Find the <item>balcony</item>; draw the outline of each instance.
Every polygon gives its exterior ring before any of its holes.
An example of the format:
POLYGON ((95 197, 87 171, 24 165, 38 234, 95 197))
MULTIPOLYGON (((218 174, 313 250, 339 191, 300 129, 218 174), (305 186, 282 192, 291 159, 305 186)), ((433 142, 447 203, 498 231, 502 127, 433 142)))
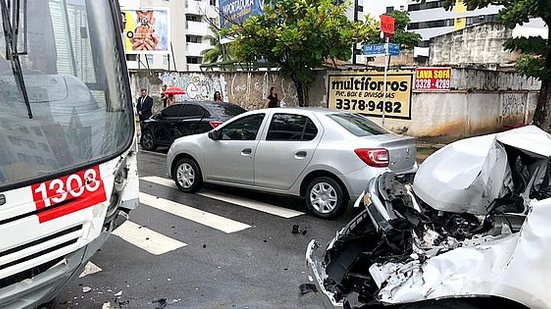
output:
POLYGON ((201 51, 211 48, 211 45, 207 43, 187 43, 187 48, 186 55, 189 56, 195 56, 200 57, 201 55, 201 51))
POLYGON ((187 64, 187 71, 193 72, 197 72, 201 71, 200 66, 200 64, 187 64))
POLYGON ((207 35, 209 31, 207 23, 198 22, 190 21, 186 21, 186 34, 194 35, 199 36, 203 36, 207 35))
POLYGON ((194 0, 185 0, 186 2, 186 9, 185 13, 187 14, 204 15, 207 11, 207 7, 210 5, 206 2, 205 2, 194 0))

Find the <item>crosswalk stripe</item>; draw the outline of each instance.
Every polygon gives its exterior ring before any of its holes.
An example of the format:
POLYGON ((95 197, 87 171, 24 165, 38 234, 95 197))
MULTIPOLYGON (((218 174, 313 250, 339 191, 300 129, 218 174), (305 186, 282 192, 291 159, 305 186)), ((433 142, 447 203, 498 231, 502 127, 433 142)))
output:
MULTIPOLYGON (((205 192, 200 192, 196 194, 206 197, 226 202, 251 209, 274 215, 285 218, 291 218, 302 215, 305 213, 297 211, 276 206, 269 204, 248 199, 229 195, 221 193, 205 192)), ((177 188, 175 184, 172 180, 155 176, 148 176, 140 178, 148 182, 154 183, 173 188, 177 188)))
POLYGON ((139 198, 141 203, 146 205, 186 219, 221 231, 227 233, 233 233, 250 228, 251 226, 243 223, 220 216, 207 212, 182 204, 140 192, 139 198))
POLYGON ((113 232, 113 234, 134 245, 155 255, 160 255, 182 247, 187 246, 187 244, 161 234, 145 227, 139 225, 130 221, 126 221, 113 232))

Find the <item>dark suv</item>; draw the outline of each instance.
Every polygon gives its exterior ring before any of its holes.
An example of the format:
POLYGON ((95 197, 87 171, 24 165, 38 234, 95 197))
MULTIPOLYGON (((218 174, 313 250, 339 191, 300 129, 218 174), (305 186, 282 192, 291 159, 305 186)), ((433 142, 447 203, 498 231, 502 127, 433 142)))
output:
POLYGON ((198 101, 196 102, 188 101, 180 103, 177 103, 162 110, 147 120, 145 120, 143 125, 140 143, 143 149, 148 150, 153 150, 158 146, 170 146, 174 140, 182 136, 207 132, 229 119, 246 111, 236 104, 207 101, 198 101))

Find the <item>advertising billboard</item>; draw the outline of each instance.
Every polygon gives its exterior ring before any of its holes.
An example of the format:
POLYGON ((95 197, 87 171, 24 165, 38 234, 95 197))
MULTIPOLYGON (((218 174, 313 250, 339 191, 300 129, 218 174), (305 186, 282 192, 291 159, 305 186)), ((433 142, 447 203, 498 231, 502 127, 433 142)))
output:
POLYGON ((240 23, 249 16, 262 14, 263 12, 262 8, 264 0, 220 0, 219 3, 220 19, 222 28, 227 27, 231 27, 232 24, 240 23))
POLYGON ((415 89, 418 90, 432 91, 441 90, 449 90, 451 87, 451 68, 433 67, 421 67, 415 69, 415 89))
POLYGON ((129 54, 168 54, 170 51, 170 32, 169 13, 167 8, 142 8, 132 9, 124 7, 121 8, 122 16, 123 37, 124 41, 125 52, 129 54))
POLYGON ((369 116, 382 117, 384 111, 386 118, 411 119, 411 104, 413 80, 413 74, 409 72, 388 73, 387 78, 387 88, 385 96, 384 74, 380 72, 364 72, 366 73, 338 74, 328 76, 328 107, 331 109, 349 111, 363 114, 369 116))

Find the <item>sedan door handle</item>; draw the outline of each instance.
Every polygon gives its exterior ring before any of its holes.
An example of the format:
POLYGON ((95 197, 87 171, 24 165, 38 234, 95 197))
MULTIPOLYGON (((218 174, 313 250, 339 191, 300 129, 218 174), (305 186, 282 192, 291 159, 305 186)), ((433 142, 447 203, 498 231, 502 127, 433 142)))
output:
POLYGON ((295 153, 295 159, 303 159, 307 156, 307 152, 305 151, 299 151, 295 153))
POLYGON ((249 156, 252 152, 252 149, 250 148, 246 148, 241 151, 241 155, 245 156, 249 156))

